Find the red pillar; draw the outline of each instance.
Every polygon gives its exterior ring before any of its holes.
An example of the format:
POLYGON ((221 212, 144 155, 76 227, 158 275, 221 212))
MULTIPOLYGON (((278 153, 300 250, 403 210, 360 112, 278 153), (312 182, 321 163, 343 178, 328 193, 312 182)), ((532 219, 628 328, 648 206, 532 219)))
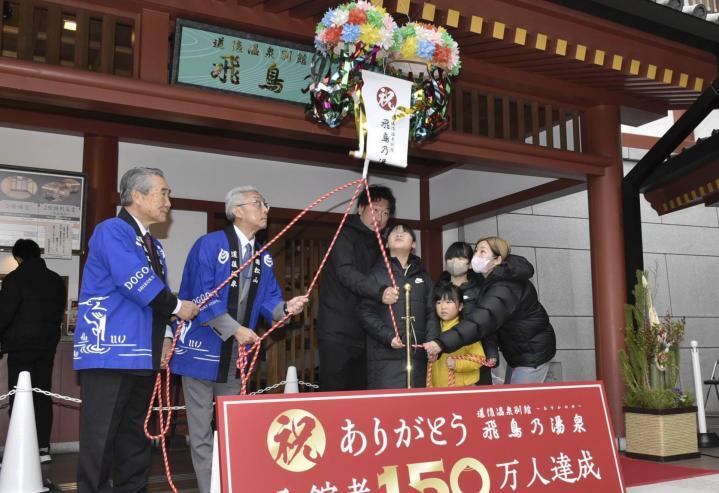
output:
POLYGON ((623 239, 621 186, 623 175, 623 167, 619 108, 615 106, 598 106, 586 111, 583 121, 583 147, 585 151, 611 158, 614 164, 607 168, 603 176, 593 176, 588 179, 588 197, 592 279, 597 378, 603 380, 615 432, 619 436, 624 436, 624 422, 622 409, 624 394, 624 386, 617 352, 624 347, 624 305, 626 300, 624 244, 623 239))
POLYGON ((83 160, 83 171, 87 176, 88 182, 86 216, 86 240, 90 237, 96 225, 100 222, 116 215, 116 203, 115 198, 118 188, 118 137, 86 135, 84 139, 83 160))
POLYGON ((420 177, 420 220, 422 225, 421 234, 421 240, 422 260, 426 268, 433 280, 437 280, 443 269, 442 234, 441 228, 433 228, 429 227, 430 215, 430 190, 428 177, 420 177))

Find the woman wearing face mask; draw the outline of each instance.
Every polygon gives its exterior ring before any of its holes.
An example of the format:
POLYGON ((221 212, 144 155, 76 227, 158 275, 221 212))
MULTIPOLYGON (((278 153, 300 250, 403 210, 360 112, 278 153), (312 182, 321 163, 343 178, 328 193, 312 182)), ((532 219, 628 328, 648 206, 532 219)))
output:
POLYGON ((489 237, 478 241, 471 262, 472 270, 483 275, 485 280, 479 291, 477 304, 471 312, 466 313, 463 321, 424 346, 431 359, 442 351, 452 352, 463 346, 481 340, 491 334, 497 334, 502 352, 508 364, 505 375, 505 383, 541 383, 545 379, 550 361, 556 353, 556 341, 555 334, 545 310, 538 300, 536 290, 530 280, 535 270, 525 258, 510 254, 511 249, 507 241, 498 237, 489 237))
MULTIPOLYGON (((476 307, 481 287, 484 282, 484 277, 470 269, 470 265, 473 254, 472 246, 464 242, 455 242, 449 246, 445 253, 445 262, 446 270, 440 275, 439 283, 445 282, 450 283, 460 288, 463 294, 464 314, 470 313, 476 307)), ((477 384, 482 385, 492 385, 492 367, 496 367, 499 357, 497 335, 491 334, 481 340, 487 360, 487 366, 482 366, 480 370, 480 377, 477 384)))

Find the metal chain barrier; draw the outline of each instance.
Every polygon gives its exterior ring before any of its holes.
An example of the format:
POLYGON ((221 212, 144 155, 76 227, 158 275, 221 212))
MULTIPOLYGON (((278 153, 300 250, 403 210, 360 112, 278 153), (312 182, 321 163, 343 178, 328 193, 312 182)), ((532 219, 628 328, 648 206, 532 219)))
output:
MULTIPOLYGON (((64 400, 71 402, 80 404, 82 402, 80 398, 75 398, 54 393, 36 387, 32 389, 32 391, 38 393, 54 398, 64 400)), ((14 392, 17 390, 13 391, 14 392)))
MULTIPOLYGON (((80 404, 83 403, 81 399, 63 395, 44 390, 40 388, 34 387, 31 391, 53 398, 80 404)), ((257 395, 270 392, 286 384, 286 380, 253 392, 248 395, 257 395)), ((152 407, 152 411, 175 411, 186 410, 186 406, 181 406, 159 407, 152 407)), ((306 382, 299 380, 298 384, 315 390, 319 388, 319 385, 308 382, 306 382)), ((0 402, 17 393, 17 389, 15 388, 7 393, 0 395, 0 402)), ((4 406, 0 406, 0 409, 3 409, 9 405, 5 404, 4 406)))
POLYGON ((8 393, 1 395, 0 396, 0 401, 1 401, 15 394, 16 393, 16 389, 13 389, 8 392, 8 393))
MULTIPOLYGON (((288 381, 283 381, 275 384, 271 386, 252 392, 247 395, 258 395, 269 392, 278 388, 281 386, 285 385, 288 381)), ((306 382, 299 380, 297 385, 302 385, 314 390, 319 389, 319 385, 310 383, 311 382, 306 382)))

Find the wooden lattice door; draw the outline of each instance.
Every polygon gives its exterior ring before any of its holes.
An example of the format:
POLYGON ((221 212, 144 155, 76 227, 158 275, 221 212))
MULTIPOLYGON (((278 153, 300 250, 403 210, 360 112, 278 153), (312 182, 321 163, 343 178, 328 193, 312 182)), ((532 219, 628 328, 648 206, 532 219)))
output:
MULTIPOLYGON (((274 332, 264 345, 265 357, 263 372, 268 386, 285 379, 287 366, 294 365, 297 369, 299 379, 305 382, 318 383, 319 362, 316 329, 319 289, 318 283, 310 294, 310 302, 302 314, 292 318, 290 323, 274 332)), ((283 296, 287 299, 304 294, 318 269, 335 229, 333 226, 298 224, 270 249, 275 261, 275 272, 284 291, 283 296)), ((283 224, 272 224, 268 231, 268 236, 272 237, 283 228, 283 224)))
MULTIPOLYGON (((284 326, 279 328, 263 342, 261 359, 252 377, 248 390, 253 391, 271 386, 285 379, 288 365, 296 366, 299 380, 309 383, 318 383, 319 363, 316 329, 319 289, 319 282, 310 295, 310 302, 302 314, 294 317, 284 326)), ((298 223, 270 248, 274 261, 274 269, 285 300, 305 293, 320 264, 337 226, 308 221, 298 223)), ((258 239, 264 243, 282 230, 287 223, 279 221, 272 221, 267 230, 258 234, 258 239)), ((227 223, 223 213, 217 213, 210 229, 214 230, 224 228, 227 223)), ((257 326, 258 333, 264 333, 268 325, 257 326)), ((284 387, 280 387, 274 392, 282 392, 284 387)), ((305 386, 301 391, 309 391, 305 386)))

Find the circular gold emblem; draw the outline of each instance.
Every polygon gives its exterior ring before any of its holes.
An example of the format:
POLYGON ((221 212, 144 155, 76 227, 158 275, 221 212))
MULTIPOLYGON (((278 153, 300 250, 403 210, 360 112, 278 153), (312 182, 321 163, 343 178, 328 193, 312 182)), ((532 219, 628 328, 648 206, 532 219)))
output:
POLYGON ((284 469, 293 472, 302 472, 313 468, 323 456, 326 445, 326 437, 323 427, 317 418, 309 412, 298 409, 291 409, 280 414, 274 419, 268 430, 267 437, 268 450, 275 463, 284 469))

